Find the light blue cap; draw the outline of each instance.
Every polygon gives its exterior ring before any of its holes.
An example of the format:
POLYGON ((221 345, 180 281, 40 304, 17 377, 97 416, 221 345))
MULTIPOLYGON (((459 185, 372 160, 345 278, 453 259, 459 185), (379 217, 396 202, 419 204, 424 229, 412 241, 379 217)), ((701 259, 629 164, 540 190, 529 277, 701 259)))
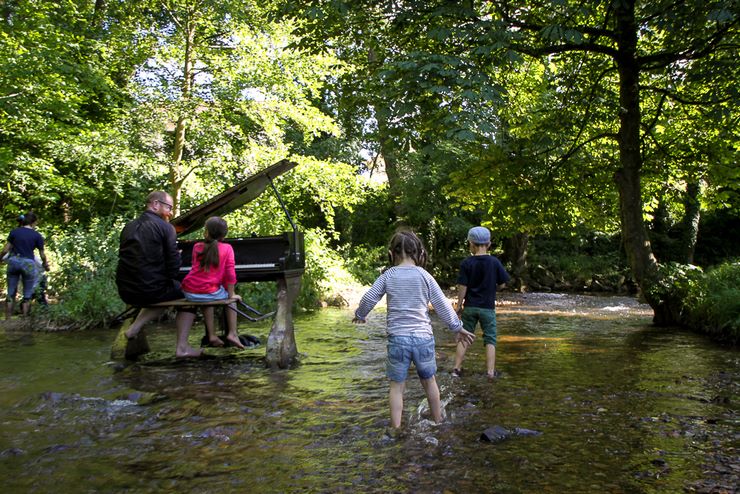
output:
POLYGON ((467 240, 475 244, 485 244, 490 242, 491 236, 490 231, 486 228, 481 226, 477 226, 470 229, 468 233, 467 240))

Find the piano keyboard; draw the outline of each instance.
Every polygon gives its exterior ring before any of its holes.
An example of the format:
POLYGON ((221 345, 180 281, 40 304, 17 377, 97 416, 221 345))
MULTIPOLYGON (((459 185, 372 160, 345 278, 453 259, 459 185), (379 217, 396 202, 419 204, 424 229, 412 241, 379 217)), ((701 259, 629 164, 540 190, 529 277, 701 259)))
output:
POLYGON ((278 263, 256 263, 254 264, 236 264, 234 268, 238 270, 241 269, 255 269, 272 268, 280 266, 278 263))
MULTIPOLYGON (((262 269, 279 267, 279 263, 256 263, 252 264, 239 264, 235 265, 235 269, 239 270, 262 269)), ((179 271, 186 273, 190 271, 191 267, 189 266, 180 267, 179 271)))

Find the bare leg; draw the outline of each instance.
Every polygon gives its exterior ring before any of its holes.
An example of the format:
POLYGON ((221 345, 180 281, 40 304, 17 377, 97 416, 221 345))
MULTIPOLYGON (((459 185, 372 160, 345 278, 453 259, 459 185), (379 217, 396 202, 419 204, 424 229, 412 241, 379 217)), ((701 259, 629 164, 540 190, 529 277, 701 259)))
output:
POLYGON ((165 308, 142 308, 140 311, 135 320, 128 329, 125 334, 128 339, 132 339, 139 333, 143 326, 145 324, 159 317, 164 312, 165 308))
POLYGON ((177 336, 176 357, 197 357, 202 355, 202 351, 198 349, 193 348, 189 345, 188 338, 189 332, 195 318, 195 314, 190 312, 179 311, 176 318, 177 336))
POLYGON ((216 347, 224 347, 224 342, 215 334, 214 323, 214 307, 203 307, 202 311, 204 318, 204 323, 206 327, 206 330, 210 345, 216 347))
POLYGON ((237 331, 237 314, 234 309, 236 304, 229 304, 229 308, 225 308, 227 321, 228 333, 227 338, 226 336, 227 341, 238 348, 243 349, 245 348, 239 339, 237 331))
POLYGON ((5 318, 6 320, 10 320, 13 314, 14 308, 14 301, 10 299, 6 301, 5 318))
POLYGON ((491 344, 486 344, 486 354, 487 374, 489 378, 495 377, 495 369, 496 351, 496 347, 491 344))
POLYGON ((398 382, 390 381, 390 390, 389 394, 391 414, 391 426, 394 428, 400 428, 403 408, 403 396, 405 389, 405 382, 398 382))
POLYGON ((434 375, 430 379, 419 379, 425 391, 430 408, 433 420, 437 423, 442 423, 441 402, 439 389, 434 375))
POLYGON ((455 356, 454 369, 462 370, 462 364, 464 360, 468 344, 462 342, 458 342, 456 349, 456 354, 455 356))

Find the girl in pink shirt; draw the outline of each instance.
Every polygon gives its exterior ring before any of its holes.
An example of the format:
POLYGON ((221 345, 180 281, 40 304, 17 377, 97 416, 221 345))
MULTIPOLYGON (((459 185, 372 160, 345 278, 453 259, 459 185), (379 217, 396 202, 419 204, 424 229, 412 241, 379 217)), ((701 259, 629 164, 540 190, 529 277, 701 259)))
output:
MULTIPOLYGON (((194 245, 192 255, 192 268, 183 280, 181 287, 186 299, 193 302, 204 302, 227 299, 241 300, 240 296, 235 294, 234 289, 236 281, 234 254, 232 246, 222 242, 227 233, 228 228, 226 222, 222 218, 214 216, 208 219, 205 224, 204 242, 199 242, 194 245)), ((203 307, 202 311, 210 345, 219 347, 224 346, 224 342, 214 333, 214 307, 203 307)), ((241 348, 245 348, 240 341, 236 330, 237 324, 237 313, 233 310, 227 310, 227 322, 228 332, 226 339, 228 344, 241 348)), ((235 309, 235 303, 229 303, 229 307, 235 309)))

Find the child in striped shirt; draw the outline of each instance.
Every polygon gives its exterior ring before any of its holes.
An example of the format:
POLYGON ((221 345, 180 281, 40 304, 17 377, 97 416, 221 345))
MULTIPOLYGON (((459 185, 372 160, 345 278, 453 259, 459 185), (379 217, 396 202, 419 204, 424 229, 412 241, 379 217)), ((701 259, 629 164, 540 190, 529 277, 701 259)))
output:
POLYGON ((442 421, 440 394, 435 377, 436 372, 435 343, 428 308, 430 302, 441 319, 456 336, 458 342, 472 343, 476 336, 462 328, 462 324, 434 278, 424 268, 426 261, 426 253, 419 238, 412 231, 398 231, 390 238, 389 257, 393 266, 382 273, 362 299, 353 319, 353 323, 366 323, 366 316, 383 297, 387 295, 387 375, 390 381, 390 391, 391 427, 400 428, 406 379, 411 362, 415 365, 418 376, 427 396, 432 417, 437 424, 442 421))

